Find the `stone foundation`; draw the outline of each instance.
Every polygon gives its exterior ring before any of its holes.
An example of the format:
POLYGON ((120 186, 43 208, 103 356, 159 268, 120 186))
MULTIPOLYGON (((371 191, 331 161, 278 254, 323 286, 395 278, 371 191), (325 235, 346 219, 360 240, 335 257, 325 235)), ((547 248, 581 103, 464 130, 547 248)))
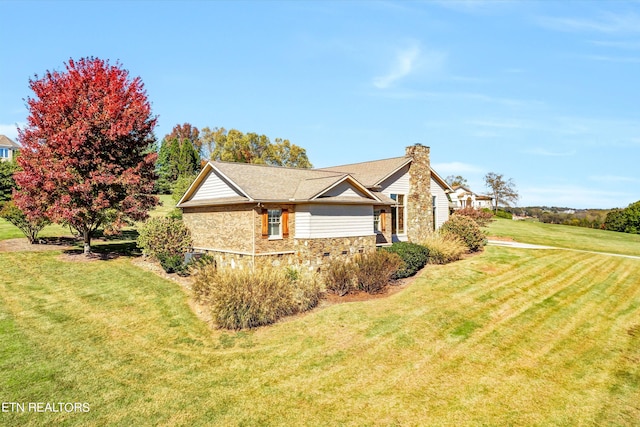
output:
POLYGON ((251 252, 244 253, 220 250, 213 248, 194 248, 195 252, 208 254, 214 258, 218 268, 244 269, 262 265, 271 265, 275 267, 297 267, 314 271, 320 270, 323 265, 334 259, 344 257, 351 257, 357 254, 376 251, 376 236, 368 236, 322 239, 293 239, 294 251, 256 253, 254 256, 251 252))

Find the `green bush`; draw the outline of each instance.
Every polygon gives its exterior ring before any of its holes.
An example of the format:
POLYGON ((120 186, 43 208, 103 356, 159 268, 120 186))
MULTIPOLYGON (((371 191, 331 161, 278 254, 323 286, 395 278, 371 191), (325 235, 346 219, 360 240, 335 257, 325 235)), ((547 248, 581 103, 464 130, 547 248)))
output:
POLYGON ((464 254, 469 250, 466 245, 457 235, 450 233, 433 233, 430 237, 421 243, 424 246, 428 249, 429 253, 428 263, 433 264, 446 264, 461 259, 464 254))
POLYGON ((187 275, 187 266, 184 261, 184 255, 171 255, 164 253, 157 254, 157 258, 164 270, 168 273, 177 273, 181 275, 187 275))
POLYGON ((43 216, 29 219, 24 212, 11 201, 8 201, 3 203, 2 209, 0 211, 0 218, 2 218, 19 228, 28 239, 31 244, 35 244, 39 242, 37 237, 40 231, 46 226, 50 224, 50 221, 43 216))
POLYGON ((146 221, 139 230, 139 236, 137 240, 137 244, 142 250, 144 254, 153 258, 160 260, 161 257, 183 256, 192 243, 190 232, 183 222, 176 219, 160 217, 156 217, 146 221))
POLYGON ((322 289, 316 276, 312 274, 299 274, 295 280, 287 270, 267 266, 250 270, 232 270, 228 269, 218 270, 212 263, 200 269, 195 278, 193 289, 197 298, 209 306, 214 320, 220 327, 234 330, 271 324, 283 317, 310 309, 317 305, 322 295, 322 289))
POLYGON ((440 230, 444 233, 449 233, 458 236, 465 244, 470 252, 476 252, 482 249, 483 246, 486 245, 487 240, 485 235, 474 220, 466 216, 454 214, 443 225, 440 230))
POLYGON ((406 266, 398 254, 385 251, 376 251, 358 255, 354 257, 355 271, 355 276, 358 289, 371 294, 382 293, 393 278, 397 271, 406 266))
POLYGON ((355 264, 345 259, 332 259, 323 270, 323 280, 328 291, 339 296, 343 296, 357 289, 355 278, 355 264))
POLYGON ((395 273, 394 278, 403 278, 412 276, 423 267, 427 263, 429 255, 429 250, 425 247, 418 244, 406 242, 395 242, 392 246, 384 248, 383 250, 389 252, 399 255, 402 260, 406 265, 402 268, 401 268, 395 273))
POLYGON ((496 217, 501 218, 508 219, 512 219, 513 215, 509 212, 507 212, 502 210, 498 210, 495 214, 496 217))

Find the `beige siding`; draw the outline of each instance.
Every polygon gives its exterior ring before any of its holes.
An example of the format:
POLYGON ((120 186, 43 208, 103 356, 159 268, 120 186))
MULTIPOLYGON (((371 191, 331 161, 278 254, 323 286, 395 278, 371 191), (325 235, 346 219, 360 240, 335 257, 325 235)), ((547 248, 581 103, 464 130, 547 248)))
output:
POLYGON ((340 197, 338 196, 347 197, 357 197, 366 198, 366 196, 360 191, 353 187, 354 186, 347 182, 342 182, 322 195, 321 197, 340 197))
POLYGON ((436 197, 435 224, 435 228, 438 229, 442 226, 442 224, 448 220, 449 214, 449 203, 447 195, 442 187, 431 177, 431 186, 430 190, 432 195, 436 197))
POLYGON ((321 238, 332 238, 362 236, 374 235, 373 224, 373 206, 349 205, 299 205, 296 211, 296 239, 321 238))
POLYGON ((396 172, 381 183, 381 192, 386 195, 395 194, 409 194, 410 185, 409 174, 409 166, 407 165, 396 172))
POLYGON ((238 196, 239 194, 227 183, 222 179, 213 171, 211 171, 194 193, 190 200, 195 201, 238 196))

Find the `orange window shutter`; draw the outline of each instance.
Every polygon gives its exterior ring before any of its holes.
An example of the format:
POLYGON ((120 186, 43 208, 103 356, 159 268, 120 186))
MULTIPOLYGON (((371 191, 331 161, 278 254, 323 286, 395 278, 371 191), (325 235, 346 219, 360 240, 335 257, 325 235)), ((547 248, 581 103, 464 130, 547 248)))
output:
POLYGON ((385 210, 381 210, 380 213, 380 230, 381 232, 385 232, 386 230, 386 215, 385 210))
POLYGON ((283 237, 288 237, 289 233, 289 212, 286 208, 282 210, 282 215, 281 219, 282 223, 282 229, 283 237))
POLYGON ((268 210, 264 209, 263 208, 261 212, 262 230, 262 237, 267 239, 268 235, 268 210))

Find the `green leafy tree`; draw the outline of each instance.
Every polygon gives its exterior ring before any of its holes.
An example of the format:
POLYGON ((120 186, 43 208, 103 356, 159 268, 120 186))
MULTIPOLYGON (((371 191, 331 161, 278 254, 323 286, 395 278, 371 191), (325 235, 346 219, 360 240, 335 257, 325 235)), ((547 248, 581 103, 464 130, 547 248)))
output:
POLYGON ((627 208, 621 209, 616 209, 609 212, 605 218, 604 227, 606 230, 630 233, 633 234, 640 234, 640 201, 638 201, 629 205, 627 208))
POLYGON ((156 183, 156 191, 163 193, 170 193, 175 183, 180 176, 196 174, 200 169, 200 165, 201 159, 198 151, 191 141, 185 138, 181 141, 176 138, 163 140, 159 151, 158 160, 156 164, 158 179, 156 183))
POLYGON ((13 159, 10 161, 0 161, 0 201, 6 201, 11 199, 13 190, 17 187, 15 181, 13 177, 14 173, 18 170, 18 166, 15 160, 13 159))
POLYGON ((202 141, 199 136, 199 132, 198 128, 188 123, 183 124, 174 126, 171 133, 165 135, 164 139, 168 140, 176 138, 180 141, 187 139, 192 143, 198 153, 200 153, 202 148, 202 141))
POLYGON ((296 145, 291 144, 289 140, 284 140, 277 138, 274 144, 271 145, 270 150, 267 155, 267 163, 277 165, 300 168, 311 168, 312 166, 307 157, 306 150, 296 145))
POLYGON ((272 165, 277 166, 308 168, 312 166, 307 157, 306 150, 286 140, 277 138, 273 144, 266 135, 259 135, 255 133, 249 133, 245 134, 235 129, 215 128, 211 129, 207 127, 202 130, 203 151, 208 154, 211 160, 272 165))

